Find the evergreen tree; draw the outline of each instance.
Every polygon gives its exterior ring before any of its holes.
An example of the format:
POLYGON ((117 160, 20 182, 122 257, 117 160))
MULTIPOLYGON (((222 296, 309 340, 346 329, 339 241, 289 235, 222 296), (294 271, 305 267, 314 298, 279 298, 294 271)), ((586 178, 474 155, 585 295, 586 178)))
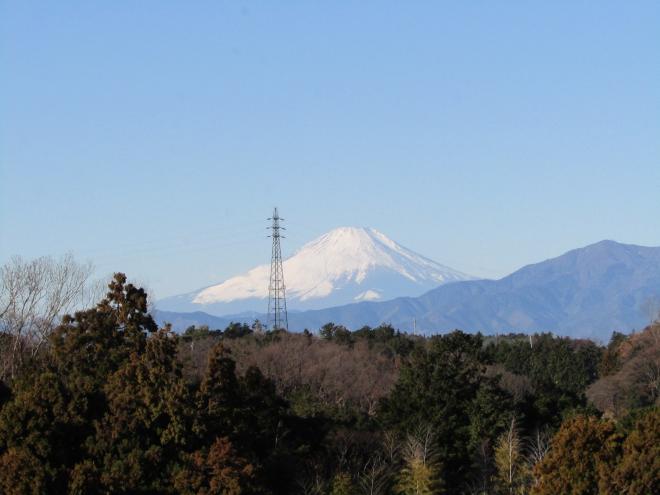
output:
POLYGON ((62 322, 49 337, 49 351, 43 364, 23 374, 13 385, 13 396, 0 412, 0 452, 12 450, 14 457, 36 460, 42 474, 34 477, 46 493, 66 493, 71 472, 82 476, 84 465, 89 446, 95 444, 95 426, 103 417, 107 409, 107 398, 103 388, 110 374, 121 368, 131 356, 143 351, 146 345, 148 332, 153 332, 157 326, 147 312, 146 293, 127 283, 124 274, 116 274, 110 285, 108 295, 94 308, 63 317, 62 322))
POLYGON ((190 418, 188 390, 181 376, 180 367, 176 359, 176 337, 166 329, 158 332, 147 341, 143 355, 133 354, 128 362, 110 377, 104 389, 108 404, 107 412, 97 424, 95 437, 88 447, 90 457, 98 460, 99 470, 98 477, 84 470, 85 477, 95 483, 85 488, 88 494, 98 482, 106 491, 156 492, 165 493, 171 491, 168 477, 176 465, 180 452, 189 444, 190 418))
POLYGON ((199 438, 209 437, 214 438, 227 436, 231 438, 236 436, 239 432, 237 426, 240 422, 238 411, 240 404, 240 388, 235 369, 235 362, 231 359, 229 350, 221 343, 213 348, 209 356, 207 370, 197 395, 197 407, 199 414, 195 426, 195 432, 199 438))
POLYGON ((565 421, 552 439, 550 451, 540 463, 535 466, 535 474, 539 482, 533 489, 532 493, 536 495, 555 495, 559 493, 570 495, 605 495, 618 493, 612 489, 612 475, 620 454, 621 435, 617 432, 613 422, 599 420, 595 417, 580 415, 565 421))
MULTIPOLYGON (((18 459, 25 459, 26 477, 31 471, 35 481, 44 493, 66 492, 67 471, 81 456, 81 443, 90 430, 84 416, 85 410, 82 403, 84 399, 73 397, 59 376, 50 370, 45 370, 24 377, 16 383, 15 394, 0 413, 0 452, 4 452, 4 461, 10 465, 18 465, 18 459)), ((10 485, 9 479, 16 475, 6 470, 0 470, 1 487, 3 483, 10 485)))
POLYGON ((383 401, 379 415, 386 425, 395 427, 403 431, 413 431, 418 424, 430 424, 434 431, 438 456, 443 468, 442 477, 445 481, 449 493, 458 493, 467 478, 472 466, 472 460, 483 435, 497 436, 503 424, 503 418, 512 415, 505 396, 495 390, 493 382, 485 378, 481 336, 457 331, 447 335, 431 338, 428 348, 414 351, 409 362, 402 367, 398 382, 388 398, 383 401))
POLYGON ((472 452, 476 451, 484 440, 495 440, 500 432, 506 431, 511 424, 507 419, 511 417, 514 412, 513 398, 496 384, 499 377, 481 376, 479 382, 479 386, 473 399, 469 404, 467 413, 470 420, 469 429, 469 447, 472 452))
POLYGON ((217 437, 208 450, 204 448, 190 455, 186 455, 184 461, 184 467, 178 470, 173 477, 173 484, 176 492, 185 495, 245 495, 259 492, 254 485, 254 467, 236 451, 228 438, 224 437, 217 437))
POLYGON ((656 494, 660 492, 660 408, 654 408, 643 414, 627 437, 623 444, 623 454, 621 460, 617 465, 613 482, 616 492, 634 495, 656 494))
POLYGON ((499 339, 497 344, 488 346, 486 350, 491 360, 504 366, 506 370, 529 379, 535 392, 528 413, 528 417, 523 419, 531 423, 559 425, 564 414, 577 407, 584 407, 586 403, 585 391, 587 386, 595 381, 598 376, 598 370, 603 350, 591 341, 578 341, 567 338, 558 338, 550 333, 534 335, 531 347, 527 338, 511 337, 499 339))
POLYGON ((0 456, 0 493, 7 495, 40 495, 48 492, 48 484, 47 480, 51 475, 42 461, 35 456, 27 449, 19 447, 11 447, 0 456))

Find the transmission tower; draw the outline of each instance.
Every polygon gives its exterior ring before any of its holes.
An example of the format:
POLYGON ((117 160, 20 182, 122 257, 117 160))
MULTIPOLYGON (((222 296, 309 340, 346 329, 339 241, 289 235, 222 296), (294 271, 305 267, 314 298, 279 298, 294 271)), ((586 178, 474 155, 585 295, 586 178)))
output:
POLYGON ((272 221, 271 229, 272 245, 271 270, 270 274, 269 291, 268 326, 271 330, 284 329, 288 331, 288 321, 282 260, 280 240, 283 237, 279 231, 287 229, 280 226, 280 221, 285 220, 279 217, 277 207, 275 207, 272 218, 267 219, 272 221))

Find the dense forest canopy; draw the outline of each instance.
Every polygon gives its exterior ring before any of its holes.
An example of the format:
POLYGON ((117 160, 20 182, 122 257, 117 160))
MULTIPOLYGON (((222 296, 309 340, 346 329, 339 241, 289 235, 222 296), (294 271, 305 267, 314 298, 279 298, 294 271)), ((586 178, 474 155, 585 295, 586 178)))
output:
POLYGON ((96 493, 267 494, 648 494, 660 492, 660 324, 655 324, 634 335, 614 334, 608 346, 546 334, 487 337, 458 331, 428 338, 405 334, 389 326, 351 331, 330 322, 316 332, 265 331, 261 325, 233 324, 223 330, 192 326, 179 336, 167 328, 158 328, 148 311, 147 293, 116 273, 106 295, 94 307, 66 315, 46 333, 12 332, 10 310, 4 310, 0 335, 0 494, 92 494, 96 493))

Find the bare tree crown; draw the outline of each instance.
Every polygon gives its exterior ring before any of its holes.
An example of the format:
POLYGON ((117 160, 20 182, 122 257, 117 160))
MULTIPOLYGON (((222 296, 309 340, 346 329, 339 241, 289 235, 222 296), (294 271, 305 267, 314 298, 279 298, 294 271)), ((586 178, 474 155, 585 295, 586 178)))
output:
POLYGON ((92 264, 78 264, 70 253, 58 259, 43 257, 28 261, 16 256, 0 268, 0 333, 8 345, 4 345, 0 355, 0 378, 14 375, 26 356, 35 356, 62 315, 91 302, 87 300, 91 290, 87 285, 92 272, 92 264))

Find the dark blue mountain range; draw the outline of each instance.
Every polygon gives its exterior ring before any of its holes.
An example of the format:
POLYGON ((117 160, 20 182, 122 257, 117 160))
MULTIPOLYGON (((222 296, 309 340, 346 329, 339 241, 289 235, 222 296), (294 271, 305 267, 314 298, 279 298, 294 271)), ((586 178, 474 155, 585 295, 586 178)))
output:
MULTIPOLYGON (((366 325, 375 326, 381 323, 389 323, 402 330, 412 331, 415 320, 417 333, 443 333, 458 328, 468 332, 497 333, 550 331, 556 334, 607 340, 613 331, 627 332, 645 327, 651 317, 648 301, 660 301, 660 247, 646 247, 602 241, 583 248, 572 250, 558 257, 524 267, 499 280, 479 280, 455 282, 441 286, 415 298, 404 297, 382 302, 366 302, 289 314, 290 330, 317 329, 325 323, 332 322, 354 329, 366 325)), ((265 319, 264 315, 248 315, 216 317, 202 313, 160 313, 156 316, 161 322, 167 320, 182 328, 188 322, 208 325, 214 328, 224 327, 229 321, 252 321, 256 318, 265 319)))

